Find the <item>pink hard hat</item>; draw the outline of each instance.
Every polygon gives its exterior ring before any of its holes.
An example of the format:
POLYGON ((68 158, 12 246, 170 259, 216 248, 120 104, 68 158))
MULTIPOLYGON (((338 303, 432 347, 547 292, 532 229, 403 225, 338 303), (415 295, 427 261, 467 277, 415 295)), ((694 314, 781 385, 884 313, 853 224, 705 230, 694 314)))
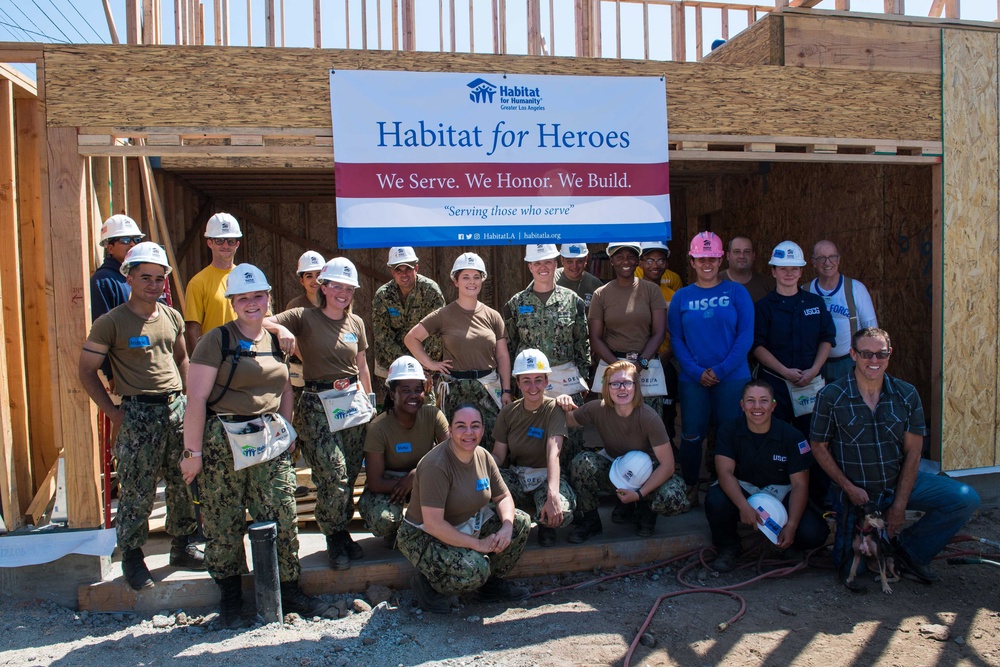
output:
POLYGON ((712 232, 708 231, 704 231, 699 233, 691 239, 689 253, 692 258, 700 258, 705 257, 720 258, 724 256, 723 242, 719 236, 712 232))

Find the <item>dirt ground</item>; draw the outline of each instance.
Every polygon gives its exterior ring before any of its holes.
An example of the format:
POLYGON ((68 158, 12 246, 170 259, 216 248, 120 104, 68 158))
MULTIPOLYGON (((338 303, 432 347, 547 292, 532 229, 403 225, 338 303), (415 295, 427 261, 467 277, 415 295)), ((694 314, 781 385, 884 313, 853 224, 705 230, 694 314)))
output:
MULTIPOLYGON (((157 616, 81 613, 45 603, 29 602, 6 606, 0 613, 0 666, 69 665, 113 667, 121 665, 332 665, 339 666, 454 665, 622 665, 630 645, 659 596, 683 589, 676 576, 690 562, 685 578, 697 586, 711 587, 736 585, 757 576, 756 562, 722 577, 706 570, 693 557, 643 572, 537 597, 514 609, 467 600, 464 607, 448 616, 418 613, 409 590, 392 591, 390 599, 370 609, 363 597, 331 596, 346 611, 340 620, 303 620, 293 616, 285 626, 258 626, 244 631, 215 631, 206 610, 171 610, 157 616)), ((738 591, 746 601, 746 614, 723 630, 718 629, 741 609, 739 600, 716 594, 691 594, 664 600, 631 658, 630 665, 798 665, 824 667, 843 665, 964 665, 975 666, 1000 665, 1000 568, 988 565, 951 565, 938 561, 942 579, 930 587, 907 579, 895 584, 893 596, 883 595, 874 582, 867 582, 868 594, 852 593, 835 582, 829 563, 820 558, 814 566, 782 577, 754 582, 738 591)), ((963 533, 1000 541, 1000 508, 979 512, 963 533)), ((527 580, 535 592, 596 579, 594 573, 527 580)))

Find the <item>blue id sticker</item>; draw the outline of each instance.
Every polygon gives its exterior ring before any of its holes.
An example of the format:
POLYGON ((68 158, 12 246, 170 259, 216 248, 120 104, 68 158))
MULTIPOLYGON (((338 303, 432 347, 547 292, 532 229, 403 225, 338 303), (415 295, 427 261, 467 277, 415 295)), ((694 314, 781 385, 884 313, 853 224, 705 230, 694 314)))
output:
POLYGON ((481 478, 476 480, 476 491, 482 491, 490 488, 489 478, 481 478))
POLYGON ((543 438, 544 434, 544 430, 538 427, 531 427, 527 429, 527 436, 534 438, 543 438))
POLYGON ((518 307, 518 313, 523 314, 533 313, 535 310, 533 306, 529 305, 522 305, 518 307))
POLYGON ((393 317, 398 317, 402 314, 401 313, 398 309, 393 307, 388 307, 387 310, 388 314, 393 317))
POLYGON ((402 442, 395 445, 395 451, 398 453, 408 453, 412 452, 412 446, 410 442, 402 442))
POLYGON ((138 336, 134 337, 129 337, 129 348, 144 348, 150 346, 150 340, 148 336, 138 336))
POLYGON ((238 340, 239 349, 242 351, 249 351, 252 349, 253 343, 247 340, 238 340))
POLYGON ((343 335, 343 340, 347 343, 357 343, 358 341, 356 334, 349 332, 345 332, 343 335))

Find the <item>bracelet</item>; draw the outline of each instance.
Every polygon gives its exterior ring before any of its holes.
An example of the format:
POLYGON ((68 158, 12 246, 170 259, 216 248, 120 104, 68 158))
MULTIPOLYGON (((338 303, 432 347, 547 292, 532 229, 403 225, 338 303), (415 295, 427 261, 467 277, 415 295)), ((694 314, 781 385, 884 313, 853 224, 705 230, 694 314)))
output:
POLYGON ((502 389, 502 393, 505 394, 513 394, 512 389, 502 389))

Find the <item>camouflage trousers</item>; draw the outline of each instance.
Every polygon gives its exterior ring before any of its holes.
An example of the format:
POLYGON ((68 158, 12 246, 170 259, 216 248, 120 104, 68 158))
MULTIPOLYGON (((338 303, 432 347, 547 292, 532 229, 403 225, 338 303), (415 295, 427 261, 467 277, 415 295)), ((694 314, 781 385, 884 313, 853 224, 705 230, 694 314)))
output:
POLYGON ((148 539, 148 520, 153 508, 158 477, 165 480, 166 520, 166 532, 174 536, 192 535, 198 528, 189 490, 182 477, 179 465, 183 448, 183 425, 186 397, 181 396, 169 405, 146 404, 128 401, 123 401, 124 419, 114 445, 119 483, 119 507, 116 519, 116 530, 118 545, 122 551, 142 547, 148 539))
POLYGON ((492 451, 494 441, 492 433, 499 411, 496 403, 482 384, 477 380, 472 379, 464 380, 455 379, 450 382, 447 396, 441 408, 449 422, 456 408, 461 404, 470 403, 479 408, 482 415, 484 426, 484 434, 480 445, 488 451, 492 451))
POLYGON ((208 572, 217 580, 247 572, 244 539, 247 529, 246 516, 247 510, 255 522, 275 521, 277 525, 277 548, 279 577, 281 581, 296 581, 300 577, 299 547, 295 499, 296 477, 291 462, 291 454, 286 452, 274 459, 235 471, 232 451, 220 419, 211 416, 205 423, 203 451, 203 467, 198 479, 204 531, 206 536, 205 561, 208 572))
MULTIPOLYGON (((562 471, 568 471, 570 464, 577 454, 584 451, 584 433, 583 428, 574 428, 570 427, 560 452, 560 463, 562 471)), ((582 406, 587 398, 584 393, 571 394, 571 396, 577 406, 582 406)))
MULTIPOLYGON (((586 451, 577 456, 573 461, 570 468, 570 478, 572 486, 577 494, 577 506, 580 511, 585 512, 598 508, 600 492, 613 493, 617 490, 608 477, 612 462, 598 452, 586 451)), ((686 486, 680 475, 676 473, 654 491, 645 495, 654 513, 664 516, 681 514, 691 509, 686 494, 686 486)), ((659 466, 654 459, 654 470, 659 466)))
POLYGON ((320 530, 326 535, 347 530, 354 513, 353 489, 364 460, 363 448, 367 425, 360 425, 332 433, 322 404, 317 394, 308 391, 303 393, 298 403, 293 423, 299 438, 299 446, 306 461, 311 468, 312 479, 317 489, 317 500, 314 514, 320 530))
MULTIPOLYGON (((500 473, 506 484, 516 507, 528 513, 533 521, 537 523, 543 508, 548 499, 548 491, 547 482, 532 491, 525 491, 520 479, 510 468, 501 468, 500 473)), ((571 524, 576 505, 576 495, 566 478, 561 477, 559 483, 559 505, 562 512, 562 519, 561 528, 571 524)))
POLYGON ((394 540, 402 520, 405 504, 393 502, 388 493, 376 493, 366 487, 358 501, 358 510, 370 532, 377 537, 394 540))
MULTIPOLYGON (((445 595, 454 595, 479 590, 490 577, 502 578, 512 570, 523 553, 529 534, 531 521, 527 514, 520 510, 515 510, 511 543, 500 554, 484 554, 471 549, 448 545, 404 521, 399 528, 396 545, 402 553, 428 580, 434 589, 445 595)), ((497 514, 483 524, 480 537, 490 535, 500 530, 503 523, 497 514)))

